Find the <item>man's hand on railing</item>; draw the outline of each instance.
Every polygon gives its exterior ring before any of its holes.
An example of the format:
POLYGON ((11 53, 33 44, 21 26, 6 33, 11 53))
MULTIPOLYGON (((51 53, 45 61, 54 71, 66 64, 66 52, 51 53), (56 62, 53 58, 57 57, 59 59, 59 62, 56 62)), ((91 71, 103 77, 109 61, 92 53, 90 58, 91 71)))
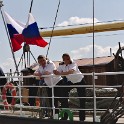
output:
POLYGON ((56 75, 66 75, 73 74, 75 70, 71 69, 73 70, 70 70, 66 72, 62 72, 60 73, 59 71, 55 70, 52 72, 56 75))
POLYGON ((39 80, 42 79, 41 74, 38 72, 34 73, 34 76, 39 76, 37 77, 35 78, 39 80))
POLYGON ((61 73, 59 71, 55 70, 52 72, 56 75, 60 75, 61 73))
POLYGON ((72 74, 76 71, 73 69, 72 69, 68 71, 68 74, 72 74))
POLYGON ((34 76, 40 76, 42 75, 38 72, 34 73, 34 76))
POLYGON ((47 71, 46 72, 45 70, 44 75, 50 75, 51 73, 47 71))

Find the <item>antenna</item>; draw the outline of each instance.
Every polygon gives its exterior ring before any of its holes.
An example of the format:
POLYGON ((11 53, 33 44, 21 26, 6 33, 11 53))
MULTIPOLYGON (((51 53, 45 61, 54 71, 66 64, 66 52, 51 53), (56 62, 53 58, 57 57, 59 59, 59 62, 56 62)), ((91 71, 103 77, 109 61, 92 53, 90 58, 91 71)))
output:
POLYGON ((110 56, 112 56, 112 48, 110 48, 110 56))
POLYGON ((120 42, 118 42, 119 46, 119 50, 121 47, 121 46, 120 42))
POLYGON ((119 46, 119 50, 121 51, 121 58, 123 56, 122 53, 121 46, 120 42, 118 42, 119 46))

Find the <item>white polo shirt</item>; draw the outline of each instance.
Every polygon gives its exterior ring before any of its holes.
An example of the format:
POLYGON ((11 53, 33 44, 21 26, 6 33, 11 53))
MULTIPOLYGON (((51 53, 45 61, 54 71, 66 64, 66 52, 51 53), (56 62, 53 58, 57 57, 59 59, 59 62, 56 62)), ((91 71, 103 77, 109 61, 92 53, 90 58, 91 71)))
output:
MULTIPOLYGON (((34 72, 38 72, 42 75, 44 75, 44 71, 45 73, 47 71, 51 73, 51 75, 55 75, 53 74, 53 70, 56 70, 56 68, 55 64, 51 61, 47 61, 47 63, 45 67, 39 66, 39 68, 34 72)), ((62 78, 60 77, 62 76, 56 76, 54 77, 46 77, 45 76, 44 81, 46 84, 47 85, 50 87, 52 86, 52 82, 54 87, 62 78)))
POLYGON ((73 69, 74 71, 74 73, 72 74, 67 75, 66 78, 73 83, 77 83, 81 81, 83 79, 81 78, 85 78, 84 77, 78 68, 77 64, 73 61, 72 62, 72 63, 67 65, 65 64, 60 65, 57 70, 61 73, 62 72, 66 72, 73 69), (77 75, 76 76, 76 74, 77 74, 77 75))

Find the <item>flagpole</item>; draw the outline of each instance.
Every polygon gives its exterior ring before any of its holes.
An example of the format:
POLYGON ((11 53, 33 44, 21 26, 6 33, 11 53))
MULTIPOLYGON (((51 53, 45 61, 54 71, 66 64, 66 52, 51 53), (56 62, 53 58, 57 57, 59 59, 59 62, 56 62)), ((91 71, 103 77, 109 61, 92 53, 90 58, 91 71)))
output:
MULTIPOLYGON (((26 42, 24 41, 24 46, 23 46, 23 54, 22 54, 23 55, 22 58, 24 58, 24 67, 27 68, 27 66, 30 66, 30 55, 32 55, 33 58, 34 58, 35 62, 37 62, 34 56, 33 56, 33 54, 31 53, 31 51, 30 51, 30 46, 26 44, 26 42), (26 56, 26 52, 27 52, 27 56, 26 56), (29 49, 26 48, 28 47, 29 49), (26 58, 26 57, 28 57, 26 58)), ((31 0, 30 9, 29 9, 29 13, 31 13, 32 10, 32 6, 33 6, 33 0, 31 0)), ((21 60, 21 58, 18 65, 19 66, 21 60)), ((29 20, 29 17, 28 17, 28 20, 29 20)))
POLYGON ((18 70, 18 66, 16 62, 15 55, 13 51, 10 37, 6 23, 2 10, 3 5, 3 1, 0 0, 0 9, 3 21, 7 35, 9 42, 9 43, 11 50, 14 62, 16 68, 17 74, 19 71, 18 70))

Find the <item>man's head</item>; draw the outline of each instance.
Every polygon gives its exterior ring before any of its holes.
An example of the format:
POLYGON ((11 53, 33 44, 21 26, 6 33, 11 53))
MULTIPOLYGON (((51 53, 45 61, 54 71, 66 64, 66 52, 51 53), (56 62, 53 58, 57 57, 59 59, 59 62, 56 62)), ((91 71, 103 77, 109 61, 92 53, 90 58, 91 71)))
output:
POLYGON ((47 61, 46 57, 43 55, 39 55, 37 59, 38 59, 38 63, 42 66, 44 67, 46 65, 47 61))
POLYGON ((62 58, 65 64, 70 64, 72 62, 69 54, 68 53, 64 53, 62 56, 62 58))

